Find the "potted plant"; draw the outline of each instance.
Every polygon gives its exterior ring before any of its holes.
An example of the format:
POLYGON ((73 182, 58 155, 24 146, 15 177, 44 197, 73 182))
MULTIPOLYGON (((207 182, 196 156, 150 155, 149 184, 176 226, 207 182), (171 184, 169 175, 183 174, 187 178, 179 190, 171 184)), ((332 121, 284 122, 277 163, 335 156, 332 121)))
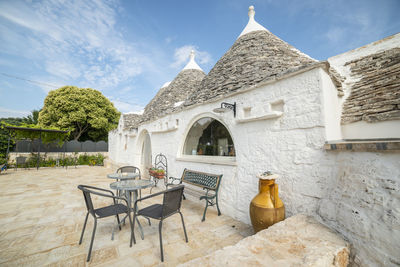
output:
POLYGON ((163 179, 165 176, 165 170, 163 169, 158 169, 153 167, 149 169, 149 174, 154 177, 159 179, 163 179))

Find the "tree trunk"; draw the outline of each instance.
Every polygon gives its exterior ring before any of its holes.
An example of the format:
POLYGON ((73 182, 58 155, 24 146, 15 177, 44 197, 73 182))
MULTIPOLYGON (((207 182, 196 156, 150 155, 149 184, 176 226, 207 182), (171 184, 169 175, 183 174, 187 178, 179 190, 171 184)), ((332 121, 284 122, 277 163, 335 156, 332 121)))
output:
POLYGON ((78 140, 83 133, 89 128, 89 125, 87 124, 82 128, 83 127, 79 124, 77 124, 77 127, 75 131, 77 133, 74 136, 74 140, 77 141, 78 141, 78 140))

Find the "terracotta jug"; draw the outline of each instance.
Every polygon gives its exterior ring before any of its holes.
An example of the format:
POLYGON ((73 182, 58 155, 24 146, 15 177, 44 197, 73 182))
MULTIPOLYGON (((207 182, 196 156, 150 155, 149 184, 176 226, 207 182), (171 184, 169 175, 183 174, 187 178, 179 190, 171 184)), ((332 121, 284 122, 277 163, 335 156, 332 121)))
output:
POLYGON ((283 202, 280 200, 278 192, 278 186, 275 182, 275 179, 279 176, 267 174, 269 175, 261 175, 257 176, 259 179, 259 194, 254 197, 250 204, 250 216, 254 231, 258 232, 269 227, 277 222, 284 220, 285 216, 285 208, 283 202))

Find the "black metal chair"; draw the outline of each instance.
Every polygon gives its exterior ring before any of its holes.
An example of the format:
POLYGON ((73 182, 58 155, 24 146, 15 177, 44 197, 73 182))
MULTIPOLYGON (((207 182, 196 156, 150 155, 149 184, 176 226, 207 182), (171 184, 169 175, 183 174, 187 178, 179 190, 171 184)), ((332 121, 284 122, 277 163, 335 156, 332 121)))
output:
MULTIPOLYGON (((141 172, 139 168, 134 166, 124 166, 122 167, 121 167, 117 169, 117 173, 137 173, 139 174, 138 179, 141 180, 141 172)), ((139 190, 139 199, 141 196, 141 190, 139 190)))
MULTIPOLYGON (((142 198, 135 201, 135 211, 133 221, 133 227, 134 227, 136 216, 143 216, 147 218, 152 218, 160 221, 159 226, 159 236, 160 242, 161 260, 163 263, 164 259, 162 240, 162 226, 163 220, 177 213, 180 214, 185 236, 186 243, 188 239, 184 222, 183 216, 180 210, 181 207, 182 197, 184 189, 184 185, 179 185, 179 186, 160 192, 142 198), (138 210, 137 207, 137 202, 145 200, 157 196, 163 194, 163 204, 154 204, 145 208, 138 210)), ((132 234, 131 240, 132 242, 132 237, 135 244, 136 244, 134 233, 132 234)))
POLYGON ((113 216, 116 216, 118 224, 119 229, 121 230, 119 215, 120 214, 126 213, 129 218, 131 229, 131 235, 130 246, 132 246, 132 237, 136 244, 135 236, 132 236, 133 230, 133 226, 132 222, 128 203, 126 199, 114 195, 114 193, 110 190, 84 185, 79 185, 78 189, 82 190, 84 196, 85 202, 87 208, 87 212, 81 235, 80 239, 79 244, 81 244, 86 226, 88 215, 91 214, 94 219, 94 225, 89 251, 87 258, 87 262, 90 260, 92 248, 96 230, 97 223, 97 219, 113 216), (92 201, 91 194, 95 195, 110 198, 114 200, 112 205, 99 208, 95 209, 92 201), (126 205, 117 202, 116 200, 124 201, 126 205), (101 192, 106 192, 110 194, 108 194, 101 192))
POLYGON ((17 157, 16 158, 16 166, 15 170, 19 169, 18 168, 18 166, 24 165, 25 170, 26 168, 26 160, 27 158, 23 156, 19 156, 17 157))

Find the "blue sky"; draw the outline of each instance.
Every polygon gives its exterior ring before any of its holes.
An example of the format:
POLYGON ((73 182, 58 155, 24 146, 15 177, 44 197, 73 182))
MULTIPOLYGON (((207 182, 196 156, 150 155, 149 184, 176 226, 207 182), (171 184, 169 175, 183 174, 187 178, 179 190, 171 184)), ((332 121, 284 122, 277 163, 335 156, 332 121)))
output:
POLYGON ((191 49, 196 50, 196 61, 207 73, 234 42, 247 23, 248 5, 255 5, 255 20, 279 37, 315 59, 322 60, 394 34, 400 31, 400 0, 329 0, 286 0, 242 1, 236 0, 206 1, 157 1, 153 0, 141 1, 94 0, 70 1, 11 1, 0 0, 0 117, 29 115, 31 110, 41 108, 45 97, 50 90, 66 85, 99 89, 122 112, 139 111, 148 103, 162 85, 175 77, 186 63, 191 49))

